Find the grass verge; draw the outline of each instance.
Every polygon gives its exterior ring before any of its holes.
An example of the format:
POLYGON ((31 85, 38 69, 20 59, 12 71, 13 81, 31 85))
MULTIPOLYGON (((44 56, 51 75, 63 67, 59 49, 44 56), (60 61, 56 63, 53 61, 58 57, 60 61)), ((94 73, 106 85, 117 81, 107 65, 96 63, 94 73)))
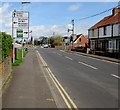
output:
MULTIPOLYGON (((15 59, 15 62, 11 65, 14 66, 19 66, 22 62, 22 49, 18 49, 17 55, 17 59, 15 59)), ((28 52, 29 51, 24 51, 24 58, 28 52)))

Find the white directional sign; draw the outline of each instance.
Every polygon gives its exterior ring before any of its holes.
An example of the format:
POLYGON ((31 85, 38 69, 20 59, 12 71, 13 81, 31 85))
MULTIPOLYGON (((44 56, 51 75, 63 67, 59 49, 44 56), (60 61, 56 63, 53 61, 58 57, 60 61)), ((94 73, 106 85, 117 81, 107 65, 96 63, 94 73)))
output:
POLYGON ((26 11, 13 11, 12 16, 12 24, 13 38, 19 37, 22 38, 28 38, 29 34, 29 13, 26 11))

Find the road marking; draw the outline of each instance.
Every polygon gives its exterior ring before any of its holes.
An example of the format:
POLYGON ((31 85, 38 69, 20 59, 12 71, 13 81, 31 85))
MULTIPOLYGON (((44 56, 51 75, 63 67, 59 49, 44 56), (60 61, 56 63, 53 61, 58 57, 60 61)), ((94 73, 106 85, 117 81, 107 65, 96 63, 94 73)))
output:
POLYGON ((49 77, 47 76, 39 76, 42 78, 49 77))
POLYGON ((45 100, 49 101, 53 101, 51 102, 55 101, 55 99, 49 98, 45 100))
POLYGON ((105 60, 100 60, 102 61, 115 64, 120 64, 118 63, 117 63, 105 60))
POLYGON ((111 74, 112 76, 120 79, 120 77, 114 74, 111 74))
POLYGON ((62 52, 66 52, 64 50, 60 50, 62 52))
POLYGON ((67 59, 72 60, 73 60, 73 59, 67 56, 65 56, 67 59))
MULTIPOLYGON (((51 78, 57 89, 57 88, 62 98, 62 97, 67 106, 71 110, 75 109, 75 110, 78 110, 77 106, 75 104, 68 94, 59 82, 50 69, 50 68, 45 68, 47 71, 51 79, 51 78), (73 107, 71 107, 71 104, 72 104, 73 107), (66 98, 66 97, 68 97, 66 98), (70 104, 70 103, 72 103, 70 104), (69 103, 70 102, 70 103, 69 103)), ((44 66, 47 66, 47 63, 44 60, 38 51, 37 52, 39 56, 39 57, 42 62, 44 66)))
POLYGON ((114 64, 120 64, 118 63, 117 63, 109 61, 103 59, 99 59, 88 56, 86 56, 78 54, 75 53, 75 55, 81 56, 93 59, 102 61, 114 64))
MULTIPOLYGON (((64 95, 57 84, 56 83, 52 76, 51 75, 48 69, 46 69, 50 77, 58 90, 62 97, 68 108, 71 109, 71 107, 64 95)), ((45 66, 47 65, 43 58, 42 57, 38 51, 38 54, 42 62, 45 66)))
POLYGON ((61 54, 57 53, 59 56, 63 56, 61 54))
POLYGON ((95 69, 99 69, 95 67, 90 65, 83 62, 79 62, 81 61, 77 62, 79 63, 89 67, 95 69))

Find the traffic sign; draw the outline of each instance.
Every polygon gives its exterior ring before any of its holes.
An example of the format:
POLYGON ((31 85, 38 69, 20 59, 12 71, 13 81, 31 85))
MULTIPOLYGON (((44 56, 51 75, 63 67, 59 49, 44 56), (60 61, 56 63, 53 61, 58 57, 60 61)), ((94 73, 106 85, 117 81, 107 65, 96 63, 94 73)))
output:
POLYGON ((12 16, 12 28, 13 38, 18 38, 16 37, 23 38, 28 38, 29 36, 29 12, 25 11, 13 11, 12 16))

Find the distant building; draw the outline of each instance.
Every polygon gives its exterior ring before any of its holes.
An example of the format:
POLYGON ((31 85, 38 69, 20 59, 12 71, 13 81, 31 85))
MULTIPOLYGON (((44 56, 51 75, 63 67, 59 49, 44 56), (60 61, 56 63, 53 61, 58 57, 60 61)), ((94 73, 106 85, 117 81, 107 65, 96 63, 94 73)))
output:
POLYGON ((40 38, 39 36, 39 40, 41 45, 44 44, 48 44, 48 37, 41 36, 40 38))
POLYGON ((88 40, 84 35, 80 34, 77 35, 75 34, 71 36, 72 38, 71 45, 70 43, 71 49, 76 50, 82 50, 86 51, 88 44, 88 40))
POLYGON ((100 21, 90 28, 89 27, 88 34, 88 35, 90 43, 90 49, 95 51, 99 51, 107 53, 118 54, 120 50, 120 8, 114 8, 112 11, 112 15, 108 16, 104 18, 100 21))
POLYGON ((80 47, 86 47, 88 45, 88 41, 86 37, 84 35, 80 34, 78 35, 76 35, 76 39, 74 39, 73 43, 74 41, 73 45, 80 47))
POLYGON ((64 36, 63 39, 63 44, 65 45, 69 45, 70 41, 70 38, 68 36, 64 36))

